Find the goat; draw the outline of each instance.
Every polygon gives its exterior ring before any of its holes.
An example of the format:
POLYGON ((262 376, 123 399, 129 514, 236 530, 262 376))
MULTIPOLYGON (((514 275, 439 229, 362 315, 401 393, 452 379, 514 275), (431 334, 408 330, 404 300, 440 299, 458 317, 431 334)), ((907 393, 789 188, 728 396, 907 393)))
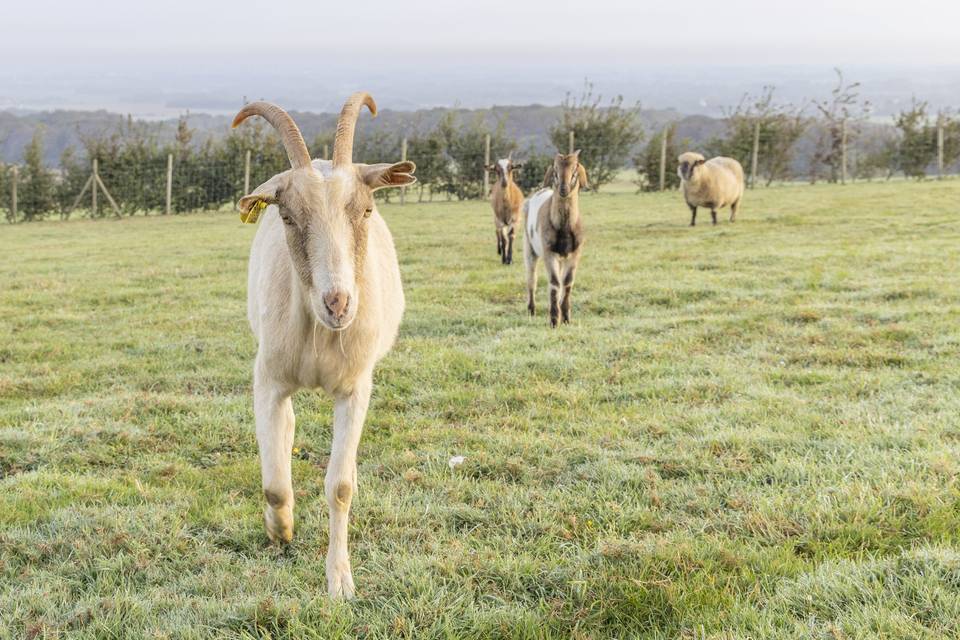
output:
POLYGON ((363 105, 376 117, 376 104, 367 93, 355 93, 345 102, 337 124, 332 162, 312 160, 297 125, 282 108, 266 102, 249 103, 234 117, 233 128, 254 114, 262 117, 279 132, 292 168, 276 175, 239 200, 242 220, 266 211, 251 247, 248 278, 248 320, 258 343, 253 375, 254 410, 265 500, 265 529, 274 543, 292 540, 294 495, 290 473, 295 421, 291 397, 296 390, 321 388, 334 397, 332 447, 324 484, 330 512, 330 535, 325 566, 329 596, 351 598, 355 591, 347 543, 348 512, 357 488, 356 455, 371 392, 373 366, 394 344, 404 308, 403 290, 392 235, 376 207, 373 194, 378 189, 415 183, 413 162, 366 165, 351 162, 355 125, 363 105))
POLYGON ((552 165, 546 170, 542 188, 525 201, 523 206, 525 235, 524 248, 528 295, 528 310, 531 315, 535 314, 535 293, 537 285, 536 269, 539 258, 543 258, 550 285, 550 327, 556 327, 559 321, 568 324, 570 320, 571 294, 584 240, 579 209, 579 188, 589 189, 586 170, 579 162, 579 149, 571 154, 557 154, 552 165))
POLYGON ((744 191, 744 173, 741 165, 737 160, 725 157, 716 157, 707 161, 702 154, 694 152, 685 152, 679 156, 678 174, 681 180, 684 199, 691 211, 691 219, 690 226, 695 226, 698 205, 707 207, 711 210, 712 224, 717 224, 717 209, 730 205, 730 223, 735 221, 744 191))
POLYGON ((522 163, 512 163, 512 157, 498 160, 495 164, 486 166, 486 170, 495 174, 496 180, 491 189, 491 201, 494 213, 495 230, 497 243, 497 253, 501 256, 502 264, 507 265, 512 264, 513 248, 515 230, 520 221, 521 208, 523 201, 523 194, 513 178, 513 172, 523 167, 522 163))

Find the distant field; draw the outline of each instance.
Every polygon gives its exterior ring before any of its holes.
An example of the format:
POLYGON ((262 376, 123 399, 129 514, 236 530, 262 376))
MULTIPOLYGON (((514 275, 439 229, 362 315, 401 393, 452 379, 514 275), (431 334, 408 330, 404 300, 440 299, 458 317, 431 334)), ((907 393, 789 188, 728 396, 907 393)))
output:
POLYGON ((960 636, 960 180, 940 182, 776 187, 748 193, 738 223, 687 228, 688 213, 677 194, 634 195, 625 187, 582 198, 587 244, 575 291, 573 325, 551 332, 545 316, 526 317, 522 261, 502 268, 495 253, 489 206, 478 202, 381 207, 397 241, 408 304, 399 342, 380 366, 360 454, 359 493, 353 508, 351 546, 359 600, 334 605, 325 597, 326 510, 322 480, 330 436, 331 403, 319 393, 297 395, 297 538, 287 550, 268 545, 262 528, 260 482, 251 411, 250 370, 255 347, 245 320, 245 261, 254 229, 225 214, 2 226, 0 235, 0 638, 743 638, 945 638, 960 636), (446 463, 453 454, 467 457, 453 472, 446 463))

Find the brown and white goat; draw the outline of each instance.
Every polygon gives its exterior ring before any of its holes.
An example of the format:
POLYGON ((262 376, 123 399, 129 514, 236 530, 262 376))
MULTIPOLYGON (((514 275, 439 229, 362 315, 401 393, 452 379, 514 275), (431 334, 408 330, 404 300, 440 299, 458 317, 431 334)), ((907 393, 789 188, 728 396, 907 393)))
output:
POLYGON ((512 264, 513 246, 516 228, 520 222, 523 194, 513 177, 513 171, 520 169, 523 165, 519 163, 513 163, 510 157, 498 160, 495 164, 486 166, 486 170, 494 174, 496 179, 491 189, 491 203, 493 208, 498 255, 501 256, 502 264, 507 265, 512 264))
POLYGON ((550 325, 555 328, 559 322, 570 322, 572 289, 584 239, 579 208, 579 192, 581 188, 589 189, 586 170, 579 162, 579 149, 571 154, 557 154, 552 165, 546 171, 542 188, 525 201, 523 206, 525 234, 524 251, 527 277, 528 311, 533 316, 535 312, 536 270, 539 259, 543 258, 550 287, 550 325))
POLYGON ((278 131, 293 168, 274 176, 238 202, 244 216, 266 208, 251 249, 248 279, 248 319, 258 343, 253 379, 254 410, 265 500, 265 527, 271 541, 286 542, 292 538, 294 494, 290 472, 295 420, 291 397, 296 390, 321 388, 334 397, 331 456, 326 471, 325 490, 330 512, 330 533, 326 564, 328 592, 331 597, 351 597, 355 592, 347 543, 348 512, 357 488, 356 455, 371 393, 373 366, 392 348, 405 306, 400 274, 391 233, 376 208, 373 194, 377 189, 413 184, 414 163, 364 165, 351 162, 355 124, 364 105, 376 116, 376 104, 367 93, 354 93, 344 105, 337 125, 332 162, 312 161, 299 129, 289 115, 277 106, 260 101, 245 106, 232 122, 235 127, 252 115, 262 116, 278 131))

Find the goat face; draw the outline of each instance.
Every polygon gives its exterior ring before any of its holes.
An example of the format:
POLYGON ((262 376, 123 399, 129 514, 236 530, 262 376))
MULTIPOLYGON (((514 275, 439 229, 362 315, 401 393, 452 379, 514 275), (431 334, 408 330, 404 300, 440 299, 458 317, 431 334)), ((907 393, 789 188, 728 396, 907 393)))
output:
POLYGON ((338 126, 332 170, 322 173, 315 169, 298 130, 290 117, 278 107, 264 103, 255 103, 244 108, 236 118, 234 126, 250 115, 263 115, 280 133, 294 168, 274 177, 240 200, 239 207, 245 214, 256 206, 275 205, 283 223, 287 247, 292 265, 307 295, 313 316, 328 329, 336 331, 346 329, 355 318, 360 304, 358 278, 362 276, 367 247, 368 223, 375 210, 373 194, 378 189, 415 183, 413 162, 370 165, 352 164, 353 129, 361 105, 366 105, 375 113, 373 101, 365 94, 355 94, 344 107, 338 126))
POLYGON ((580 164, 579 159, 580 149, 571 154, 557 154, 552 167, 548 168, 543 185, 545 187, 551 187, 563 198, 571 197, 581 188, 590 189, 585 168, 580 164))
POLYGON ((705 160, 704 156, 698 153, 692 152, 685 152, 678 157, 678 176, 685 181, 689 181, 693 176, 696 167, 704 164, 705 160))
POLYGON ((514 163, 510 158, 498 160, 495 164, 485 166, 488 171, 496 174, 496 181, 500 183, 501 187, 505 189, 513 171, 519 170, 523 167, 523 163, 514 163))

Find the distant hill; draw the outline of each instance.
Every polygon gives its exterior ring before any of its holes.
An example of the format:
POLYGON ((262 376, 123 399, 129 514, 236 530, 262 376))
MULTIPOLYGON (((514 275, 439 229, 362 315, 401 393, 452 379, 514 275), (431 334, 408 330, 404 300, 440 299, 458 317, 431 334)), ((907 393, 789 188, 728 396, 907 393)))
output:
MULTIPOLYGON (((362 119, 360 126, 363 134, 390 131, 402 135, 430 131, 450 111, 456 112, 465 122, 479 117, 492 127, 503 120, 507 135, 516 140, 520 152, 530 149, 544 151, 554 149, 548 138, 548 132, 562 114, 559 106, 530 105, 526 106, 496 106, 484 109, 434 108, 411 111, 381 110, 376 120, 362 119)), ((0 111, 0 162, 21 162, 24 148, 30 141, 37 127, 42 125, 44 132, 44 155, 48 165, 58 165, 62 152, 70 146, 82 149, 81 136, 109 133, 120 128, 128 117, 106 111, 57 111, 25 112, 0 111)), ((642 110, 641 120, 647 133, 671 122, 680 121, 680 137, 700 142, 722 131, 724 121, 704 116, 684 116, 672 110, 642 110)), ((199 145, 209 138, 226 135, 229 130, 230 116, 202 114, 187 114, 188 125, 195 130, 194 142, 199 145)), ((322 133, 332 131, 336 122, 336 114, 291 111, 308 142, 322 133)), ((177 119, 138 121, 162 141, 173 141, 177 126, 177 119)))

